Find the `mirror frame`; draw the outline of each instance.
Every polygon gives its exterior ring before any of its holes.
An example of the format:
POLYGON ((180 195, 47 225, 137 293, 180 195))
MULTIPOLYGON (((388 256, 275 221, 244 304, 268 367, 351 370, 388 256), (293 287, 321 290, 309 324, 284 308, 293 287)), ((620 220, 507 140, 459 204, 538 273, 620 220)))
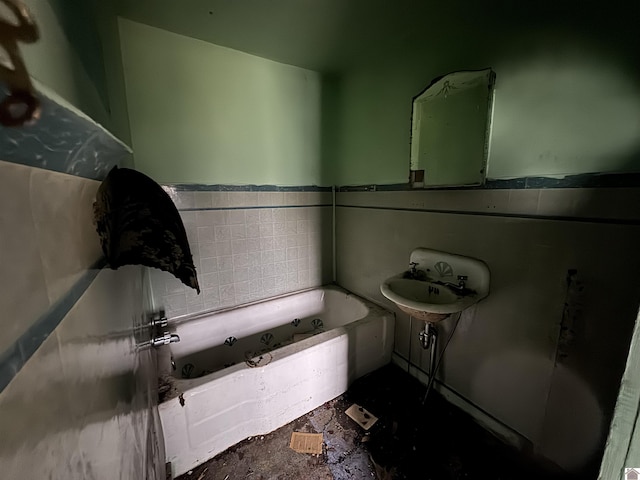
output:
POLYGON ((495 82, 496 74, 491 68, 476 70, 465 70, 455 71, 435 78, 417 95, 413 97, 412 104, 410 150, 410 173, 409 184, 412 189, 421 189, 481 186, 486 182, 487 167, 490 145, 490 139, 494 99, 495 82), (471 86, 477 86, 480 82, 486 82, 488 90, 487 95, 487 108, 482 157, 481 162, 481 178, 478 182, 468 183, 462 182, 434 185, 425 185, 425 169, 412 169, 413 165, 419 165, 418 159, 420 150, 420 122, 418 118, 418 107, 428 99, 444 93, 445 98, 449 91, 463 89, 465 85, 471 86), (455 77, 463 77, 452 84, 455 77), (440 89, 436 90, 439 85, 440 89))

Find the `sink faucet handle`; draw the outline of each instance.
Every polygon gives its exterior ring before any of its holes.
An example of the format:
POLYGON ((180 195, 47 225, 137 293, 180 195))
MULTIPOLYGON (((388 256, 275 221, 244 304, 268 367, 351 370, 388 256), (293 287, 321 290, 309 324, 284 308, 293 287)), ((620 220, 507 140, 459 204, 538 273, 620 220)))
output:
POLYGON ((468 276, 466 275, 458 275, 457 277, 460 286, 464 286, 467 280, 468 280, 468 276))
POLYGON ((419 265, 419 263, 415 262, 410 262, 409 265, 411 266, 412 270, 415 270, 415 267, 419 265))

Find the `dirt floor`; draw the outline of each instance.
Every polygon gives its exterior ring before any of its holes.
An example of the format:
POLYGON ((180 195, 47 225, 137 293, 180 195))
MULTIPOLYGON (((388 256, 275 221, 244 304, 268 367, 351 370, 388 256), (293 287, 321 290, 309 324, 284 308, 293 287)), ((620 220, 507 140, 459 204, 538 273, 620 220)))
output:
POLYGON ((389 365, 353 383, 348 392, 277 430, 266 435, 253 437, 243 441, 179 478, 179 480, 283 480, 288 479, 321 480, 394 479, 448 480, 476 479, 501 480, 536 480, 569 478, 537 463, 502 443, 478 425, 467 415, 447 402, 434 391, 429 395, 426 405, 422 405, 425 387, 396 366, 389 365), (323 453, 317 455, 298 453, 288 447, 293 431, 323 434, 323 453), (380 419, 367 432, 344 413, 352 403, 357 403, 380 419))

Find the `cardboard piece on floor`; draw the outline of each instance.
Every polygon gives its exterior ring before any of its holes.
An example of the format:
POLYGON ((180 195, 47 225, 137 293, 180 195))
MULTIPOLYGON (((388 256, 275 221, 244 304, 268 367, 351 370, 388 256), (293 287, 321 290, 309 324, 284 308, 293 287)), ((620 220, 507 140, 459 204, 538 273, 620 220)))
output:
POLYGON ((344 412, 348 416, 361 426, 364 430, 368 430, 377 422, 378 418, 359 405, 353 404, 344 412))
POLYGON ((323 434, 321 433, 311 433, 293 432, 291 436, 290 448, 299 453, 316 454, 322 454, 323 434))

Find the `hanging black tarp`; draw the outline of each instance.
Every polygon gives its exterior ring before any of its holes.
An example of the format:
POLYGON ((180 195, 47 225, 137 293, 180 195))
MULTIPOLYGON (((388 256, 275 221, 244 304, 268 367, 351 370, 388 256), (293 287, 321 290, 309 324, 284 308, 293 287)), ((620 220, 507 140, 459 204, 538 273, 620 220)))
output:
POLYGON ((104 180, 99 188, 94 206, 94 216, 103 251, 109 265, 113 270, 125 265, 141 265, 158 268, 172 274, 186 285, 200 293, 196 272, 183 223, 177 210, 169 196, 154 180, 139 172, 131 169, 114 167, 104 180))

